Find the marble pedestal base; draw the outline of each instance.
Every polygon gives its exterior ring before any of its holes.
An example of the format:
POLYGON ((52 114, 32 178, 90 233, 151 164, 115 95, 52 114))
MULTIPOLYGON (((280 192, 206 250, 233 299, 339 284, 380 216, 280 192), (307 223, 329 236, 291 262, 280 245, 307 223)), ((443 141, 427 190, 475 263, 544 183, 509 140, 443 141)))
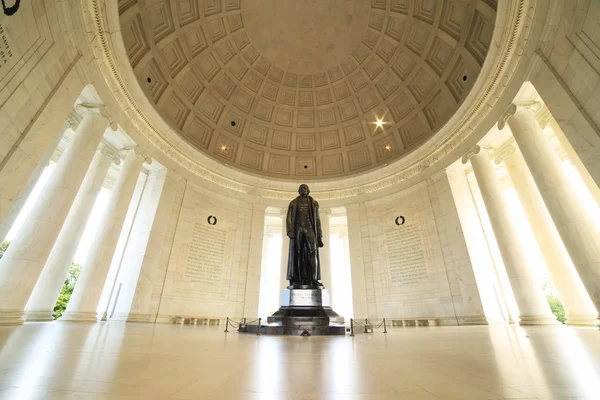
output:
POLYGON ((566 325, 577 326, 591 326, 600 328, 600 321, 592 316, 567 316, 566 321, 566 325))
POLYGON ((62 322, 66 321, 79 322, 97 322, 101 316, 96 313, 92 312, 64 312, 59 320, 62 322))
POLYGON ((556 325, 561 324, 557 321, 555 316, 551 314, 552 315, 537 315, 529 316, 531 315, 523 316, 519 316, 519 325, 556 325))
MULTIPOLYGON (((345 335, 344 318, 340 316, 330 308, 329 296, 327 290, 320 287, 307 287, 300 288, 288 288, 283 291, 282 306, 279 310, 267 319, 267 323, 260 326, 261 334, 284 335, 300 335, 303 331, 307 331, 312 335, 345 335)), ((248 325, 244 332, 257 333, 259 329, 258 325, 248 325)))
POLYGON ((41 322, 54 321, 53 313, 48 311, 25 311, 24 315, 24 319, 28 322, 41 322))
POLYGON ((0 313, 0 326, 7 325, 7 326, 14 325, 18 325, 23 324, 24 320, 23 319, 23 312, 17 311, 12 312, 8 311, 5 311, 0 313))

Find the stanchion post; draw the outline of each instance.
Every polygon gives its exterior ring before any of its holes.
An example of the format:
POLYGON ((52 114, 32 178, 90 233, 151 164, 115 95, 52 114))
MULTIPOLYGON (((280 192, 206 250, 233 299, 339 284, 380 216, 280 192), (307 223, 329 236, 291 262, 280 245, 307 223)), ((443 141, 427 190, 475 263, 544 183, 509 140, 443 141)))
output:
POLYGON ((387 333, 386 322, 385 318, 383 318, 383 325, 384 329, 383 333, 387 333))
POLYGON ((365 320, 364 333, 368 333, 367 327, 368 323, 368 319, 366 317, 365 320))
POLYGON ((351 337, 355 336, 354 331, 354 325, 352 317, 350 321, 351 329, 351 333, 350 335, 351 337))
POLYGON ((261 336, 261 324, 262 318, 259 318, 258 321, 258 327, 257 336, 261 336))
POLYGON ((225 332, 227 333, 228 331, 229 321, 229 317, 227 317, 226 323, 226 327, 224 331, 225 332))

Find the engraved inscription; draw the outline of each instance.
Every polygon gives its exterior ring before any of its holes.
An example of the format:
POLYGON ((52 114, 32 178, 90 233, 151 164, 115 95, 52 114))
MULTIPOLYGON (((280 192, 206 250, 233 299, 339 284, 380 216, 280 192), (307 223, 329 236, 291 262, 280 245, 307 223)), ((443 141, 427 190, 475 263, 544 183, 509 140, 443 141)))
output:
POLYGON ((389 263, 389 270, 392 286, 410 285, 424 283, 428 282, 428 274, 425 253, 422 236, 418 224, 412 224, 410 225, 405 225, 401 228, 388 231, 386 234, 389 263))
POLYGON ((4 27, 0 23, 0 72, 3 69, 8 67, 9 60, 13 57, 13 53, 4 27))
POLYGON ((221 284, 226 242, 226 231, 204 224, 196 223, 193 229, 186 269, 184 275, 191 283, 199 283, 220 286, 221 284))
POLYGON ((293 294, 294 299, 302 301, 312 299, 314 294, 313 293, 312 291, 304 292, 302 292, 298 291, 293 294))

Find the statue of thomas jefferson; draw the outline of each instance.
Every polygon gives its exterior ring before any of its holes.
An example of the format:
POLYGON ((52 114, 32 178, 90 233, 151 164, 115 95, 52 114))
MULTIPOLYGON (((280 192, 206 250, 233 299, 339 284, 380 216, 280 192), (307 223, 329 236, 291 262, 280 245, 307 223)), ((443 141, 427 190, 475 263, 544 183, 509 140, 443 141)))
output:
POLYGON ((287 278, 290 282, 290 286, 306 285, 311 286, 323 286, 319 281, 321 278, 319 254, 318 248, 323 247, 321 225, 318 211, 319 207, 318 202, 309 196, 310 190, 306 184, 301 184, 298 190, 299 196, 290 202, 288 209, 286 221, 286 228, 287 236, 290 238, 287 273, 287 278))

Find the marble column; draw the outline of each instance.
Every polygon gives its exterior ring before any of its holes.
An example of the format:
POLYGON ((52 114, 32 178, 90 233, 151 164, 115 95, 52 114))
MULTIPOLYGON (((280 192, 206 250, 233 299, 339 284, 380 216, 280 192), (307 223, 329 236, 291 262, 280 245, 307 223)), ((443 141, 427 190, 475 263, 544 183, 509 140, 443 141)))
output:
POLYGON ((555 135, 570 161, 576 169, 590 193, 600 208, 600 188, 590 173, 573 147, 555 119, 551 118, 548 122, 549 127, 555 135))
POLYGON ((248 257, 248 270, 246 282, 246 287, 244 301, 244 309, 243 316, 249 318, 255 318, 258 314, 261 269, 262 265, 262 256, 264 237, 264 231, 266 207, 261 204, 252 204, 251 218, 250 243, 248 257))
POLYGON ((536 105, 518 106, 512 103, 497 126, 501 129, 508 124, 547 208, 575 267, 596 309, 600 311, 600 223, 591 218, 573 189, 561 162, 536 120, 532 107, 536 105))
POLYGON ((282 208, 281 212, 282 220, 282 224, 281 233, 282 237, 281 252, 281 263, 280 276, 279 299, 279 304, 282 304, 282 300, 283 290, 289 285, 289 281, 287 279, 287 268, 289 252, 289 239, 287 235, 286 222, 287 212, 287 208, 282 208))
POLYGON ((330 230, 330 222, 331 210, 327 208, 321 208, 319 211, 321 223, 322 238, 324 245, 320 250, 321 276, 321 280, 323 284, 328 291, 331 299, 333 294, 332 287, 331 255, 330 230))
POLYGON ((165 252, 170 252, 172 247, 172 241, 167 239, 167 233, 169 226, 169 218, 171 215, 177 192, 177 189, 181 184, 180 180, 173 177, 174 173, 168 169, 166 179, 162 190, 146 248, 144 253, 141 267, 127 321, 138 322, 155 322, 155 316, 151 312, 151 305, 153 289, 156 283, 157 275, 161 260, 165 252))
POLYGON ((60 158, 54 169, 52 176, 37 200, 17 237, 12 242, 0 262, 0 324, 13 324, 22 322, 22 316, 24 308, 40 275, 83 180, 109 122, 107 118, 99 113, 100 108, 87 109, 72 141, 60 158))
POLYGON ((80 243, 82 236, 98 195, 111 165, 113 161, 120 163, 120 159, 117 151, 111 149, 105 145, 101 145, 93 159, 81 186, 44 268, 25 308, 25 319, 29 321, 53 321, 53 309, 59 296, 66 277, 80 243))
POLYGON ((368 317, 368 310, 365 271, 363 259, 363 253, 359 204, 345 205, 347 218, 348 236, 348 242, 350 259, 351 279, 352 290, 353 312, 355 318, 364 318, 368 317))
POLYGON ((22 210, 26 202, 39 180, 61 141, 65 133, 72 125, 70 120, 66 119, 61 127, 46 149, 37 166, 27 181, 26 185, 22 188, 18 195, 15 199, 8 213, 0 225, 0 243, 4 240, 11 229, 18 216, 22 210))
POLYGON ((518 196, 521 202, 545 261, 553 282, 564 305, 568 325, 588 325, 593 326, 598 325, 597 313, 574 267, 555 227, 527 166, 520 152, 516 151, 511 145, 496 156, 496 163, 501 162, 505 165, 518 196))
POLYGON ((97 310, 116 247, 141 169, 142 164, 146 159, 139 151, 131 151, 124 161, 102 219, 102 223, 95 236, 72 295, 65 312, 60 320, 79 321, 97 321, 97 310))
MULTIPOLYGON (((262 254, 261 269, 260 280, 259 299, 258 316, 264 318, 268 315, 265 313, 272 310, 265 310, 265 304, 266 300, 270 297, 268 292, 267 281, 269 280, 268 261, 269 256, 268 251, 270 243, 274 236, 274 234, 271 230, 269 226, 265 222, 265 227, 262 246, 262 254)), ((277 304, 275 309, 281 305, 277 304)), ((279 290, 275 293, 279 294, 279 290)))
POLYGON ((470 160, 492 227, 519 311, 520 325, 554 324, 558 323, 551 310, 543 292, 526 260, 522 246, 518 239, 517 230, 509 217, 510 211, 496 177, 496 172, 486 151, 481 151, 480 146, 476 146, 463 157, 463 164, 470 160))

